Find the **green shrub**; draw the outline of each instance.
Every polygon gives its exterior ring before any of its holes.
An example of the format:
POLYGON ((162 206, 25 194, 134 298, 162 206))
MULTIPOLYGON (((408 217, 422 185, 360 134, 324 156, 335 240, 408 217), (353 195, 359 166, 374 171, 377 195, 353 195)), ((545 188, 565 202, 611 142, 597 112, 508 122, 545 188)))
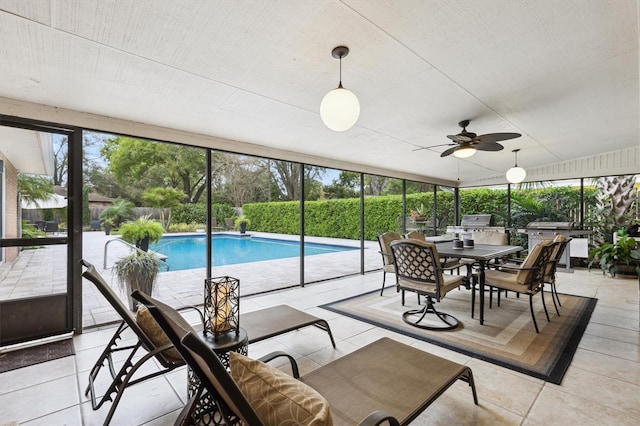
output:
MULTIPOLYGON (((206 223, 206 205, 201 203, 199 204, 182 204, 172 208, 172 221, 176 223, 184 223, 188 224, 193 223, 206 223)), ((216 219, 218 223, 224 223, 224 219, 235 216, 234 210, 231 206, 224 204, 217 204, 213 203, 211 207, 212 214, 216 219)))
POLYGON ((185 223, 172 223, 169 227, 168 232, 174 233, 185 232, 195 232, 199 229, 203 230, 206 229, 206 225, 204 224, 194 222, 189 224, 185 223))
POLYGON ((126 222, 122 224, 119 230, 122 239, 139 247, 142 240, 148 237, 151 244, 158 242, 164 233, 164 229, 160 223, 154 220, 150 220, 148 216, 138 218, 134 221, 126 222))

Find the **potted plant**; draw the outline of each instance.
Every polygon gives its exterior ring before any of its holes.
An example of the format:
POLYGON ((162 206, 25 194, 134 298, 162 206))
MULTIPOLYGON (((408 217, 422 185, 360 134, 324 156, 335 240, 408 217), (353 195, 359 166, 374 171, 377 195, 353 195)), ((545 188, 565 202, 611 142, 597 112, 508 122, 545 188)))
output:
POLYGON ((607 272, 614 278, 616 274, 625 275, 640 275, 640 249, 638 249, 638 242, 633 238, 626 236, 622 236, 614 243, 606 243, 588 253, 591 260, 588 265, 589 271, 593 264, 597 262, 605 275, 607 272))
POLYGON ((411 210, 410 213, 411 220, 414 222, 420 221, 424 221, 426 217, 426 211, 425 207, 423 203, 422 203, 415 209, 417 210, 411 210))
POLYGON ((135 304, 130 295, 135 290, 139 290, 146 294, 151 295, 161 266, 161 261, 159 257, 153 253, 146 252, 141 250, 135 250, 128 255, 121 258, 115 262, 113 269, 121 289, 128 295, 130 309, 135 312, 135 304))
POLYGON ((143 216, 133 221, 125 222, 120 228, 120 233, 123 240, 132 244, 146 252, 148 250, 149 244, 158 242, 164 233, 164 229, 160 223, 154 220, 149 219, 149 216, 143 216))
POLYGON ((245 216, 241 216, 237 218, 236 217, 234 224, 235 225, 235 229, 240 231, 241 235, 245 233, 247 228, 251 223, 249 219, 245 216))
POLYGON ((104 227, 105 235, 110 235, 110 232, 114 225, 114 221, 115 220, 107 218, 109 219, 104 219, 100 222, 103 226, 104 227))

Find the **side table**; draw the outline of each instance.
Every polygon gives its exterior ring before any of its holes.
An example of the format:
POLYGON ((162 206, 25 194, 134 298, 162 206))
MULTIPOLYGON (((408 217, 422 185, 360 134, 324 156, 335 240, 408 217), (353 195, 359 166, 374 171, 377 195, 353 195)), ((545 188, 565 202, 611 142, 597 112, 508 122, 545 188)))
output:
MULTIPOLYGON (((222 417, 209 393, 202 387, 199 379, 188 366, 188 397, 189 399, 195 395, 199 395, 199 401, 196 405, 193 417, 194 424, 217 425, 225 425, 222 417)), ((229 352, 233 351, 244 355, 248 355, 248 336, 246 331, 240 327, 238 335, 233 331, 219 336, 217 341, 214 340, 212 335, 199 335, 207 343, 216 354, 224 366, 229 370, 229 352)))

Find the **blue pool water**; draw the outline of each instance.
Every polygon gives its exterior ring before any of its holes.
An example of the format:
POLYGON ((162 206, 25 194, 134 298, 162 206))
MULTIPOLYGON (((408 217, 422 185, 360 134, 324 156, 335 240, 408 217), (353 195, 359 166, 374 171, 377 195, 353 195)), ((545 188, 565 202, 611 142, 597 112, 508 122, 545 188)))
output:
MULTIPOLYGON (((300 253, 300 242, 256 237, 229 235, 212 235, 212 265, 217 266, 294 257, 298 257, 300 253)), ((196 236, 165 236, 156 244, 151 245, 150 249, 168 256, 167 262, 171 271, 199 268, 206 267, 206 236, 201 234, 196 236)), ((356 247, 352 247, 305 242, 305 256, 359 249, 356 247)))

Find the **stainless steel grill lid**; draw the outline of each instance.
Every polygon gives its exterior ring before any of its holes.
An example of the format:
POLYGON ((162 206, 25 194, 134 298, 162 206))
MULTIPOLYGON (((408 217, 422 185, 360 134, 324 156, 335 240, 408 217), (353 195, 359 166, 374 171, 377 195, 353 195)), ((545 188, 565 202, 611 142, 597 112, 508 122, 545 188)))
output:
POLYGON ((490 214, 475 214, 473 215, 465 215, 461 220, 461 227, 486 227, 490 226, 492 215, 490 214))
POLYGON ((575 222, 555 222, 539 221, 530 222, 527 226, 527 230, 571 230, 575 228, 575 222))

